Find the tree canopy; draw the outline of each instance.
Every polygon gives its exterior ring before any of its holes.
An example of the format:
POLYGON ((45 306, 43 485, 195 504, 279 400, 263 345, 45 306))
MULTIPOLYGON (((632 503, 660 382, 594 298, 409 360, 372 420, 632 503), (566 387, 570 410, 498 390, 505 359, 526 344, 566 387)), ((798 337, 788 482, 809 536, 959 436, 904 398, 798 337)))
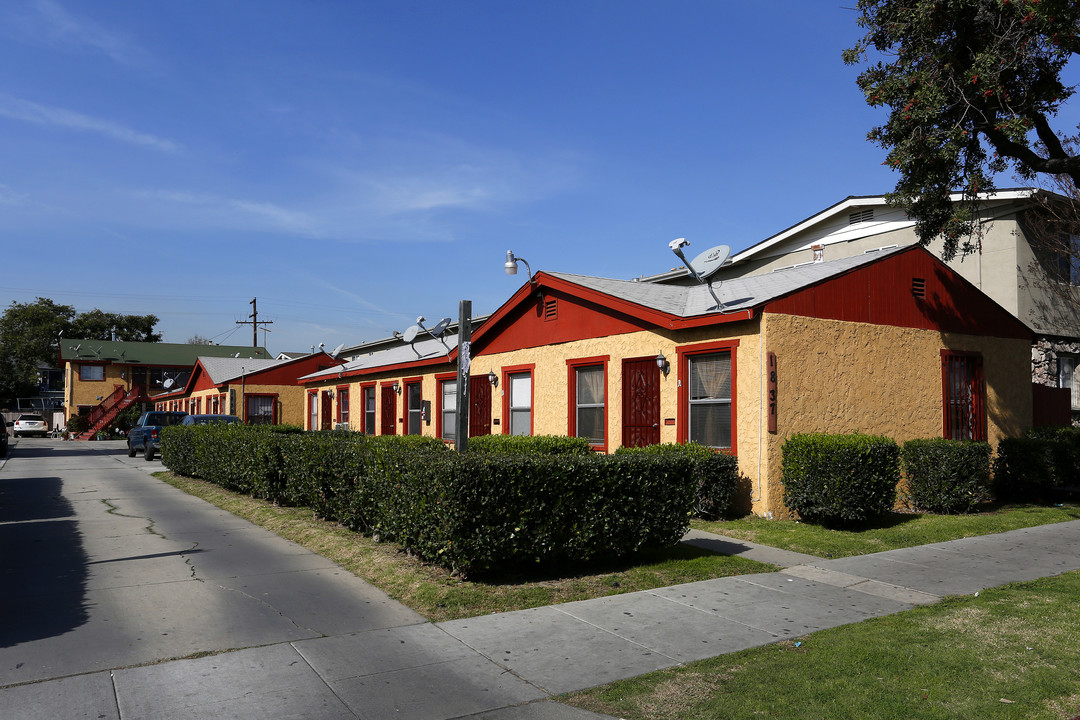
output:
POLYGON ((156 342, 161 341, 161 334, 153 331, 159 319, 153 315, 127 315, 104 312, 98 309, 78 314, 73 306, 54 303, 51 299, 38 297, 33 303, 12 302, 0 317, 0 398, 13 398, 37 394, 39 364, 51 367, 57 363, 59 336, 97 340, 156 342))
POLYGON ((915 222, 917 235, 924 244, 942 235, 945 259, 972 251, 978 194, 995 190, 994 176, 1012 167, 1021 178, 1032 179, 1039 175, 1066 176, 1080 186, 1080 159, 1065 139, 1074 128, 1054 129, 1050 121, 1076 90, 1062 83, 1062 69, 1080 49, 1080 4, 1074 0, 858 0, 859 25, 867 31, 857 44, 844 52, 844 62, 856 66, 868 61, 871 50, 879 56, 857 78, 870 106, 890 108, 886 123, 869 131, 868 138, 888 151, 885 162, 901 174, 889 201, 906 209, 915 222), (949 199, 953 190, 962 193, 958 203, 949 199))

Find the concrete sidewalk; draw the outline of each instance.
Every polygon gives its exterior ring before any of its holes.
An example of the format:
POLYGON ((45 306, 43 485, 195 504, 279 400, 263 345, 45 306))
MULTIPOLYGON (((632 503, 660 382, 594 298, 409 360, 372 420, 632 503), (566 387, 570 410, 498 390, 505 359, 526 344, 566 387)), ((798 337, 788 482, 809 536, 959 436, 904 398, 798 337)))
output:
MULTIPOLYGON (((0 717, 9 718, 407 718, 428 719, 470 717, 491 720, 579 720, 598 716, 549 701, 550 696, 873 617, 894 613, 953 594, 1080 569, 1080 520, 1000 534, 837 560, 826 560, 701 533, 691 533, 689 543, 780 565, 782 572, 720 579, 561 605, 434 624, 407 620, 407 611, 383 607, 377 616, 389 618, 379 627, 354 631, 323 616, 324 631, 205 657, 82 673, 0 689, 0 717)), ((160 463, 116 458, 149 472, 161 469, 160 463)), ((265 587, 264 592, 284 593, 280 587, 265 587)))

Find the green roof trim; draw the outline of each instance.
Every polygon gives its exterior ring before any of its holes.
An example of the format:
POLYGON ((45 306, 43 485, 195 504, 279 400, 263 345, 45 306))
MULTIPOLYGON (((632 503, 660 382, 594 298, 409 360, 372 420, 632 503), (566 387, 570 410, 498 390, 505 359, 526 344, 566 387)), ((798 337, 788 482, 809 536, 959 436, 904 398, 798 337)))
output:
POLYGON ((65 338, 60 341, 60 363, 73 362, 128 364, 155 366, 193 366, 198 357, 231 357, 269 359, 273 358, 264 347, 208 345, 166 343, 124 342, 65 338))

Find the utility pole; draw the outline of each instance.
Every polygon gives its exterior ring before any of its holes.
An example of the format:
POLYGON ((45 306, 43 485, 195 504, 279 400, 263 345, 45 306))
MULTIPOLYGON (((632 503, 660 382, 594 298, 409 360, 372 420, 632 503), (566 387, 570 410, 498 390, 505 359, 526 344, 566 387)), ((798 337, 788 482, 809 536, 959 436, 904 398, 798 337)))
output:
POLYGON ((273 324, 273 321, 257 321, 257 298, 253 298, 250 302, 253 308, 252 313, 248 316, 252 319, 248 321, 236 321, 236 324, 251 324, 253 327, 253 347, 258 347, 257 334, 259 325, 273 324))
POLYGON ((459 313, 457 379, 457 404, 455 422, 455 449, 462 452, 467 449, 469 430, 469 367, 471 363, 471 300, 460 300, 459 305, 459 313))

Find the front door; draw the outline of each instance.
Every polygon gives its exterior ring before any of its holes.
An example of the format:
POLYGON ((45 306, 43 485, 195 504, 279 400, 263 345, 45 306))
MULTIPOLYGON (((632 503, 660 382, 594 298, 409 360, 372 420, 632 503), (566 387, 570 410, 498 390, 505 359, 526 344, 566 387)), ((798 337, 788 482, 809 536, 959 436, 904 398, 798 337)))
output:
POLYGON ((388 385, 381 388, 381 411, 380 434, 385 435, 395 435, 397 426, 397 396, 394 390, 393 386, 388 385))
POLYGON ((329 391, 322 391, 321 420, 320 429, 324 430, 328 430, 332 429, 332 400, 329 391))
POLYGON ((469 383, 469 437, 475 437, 491 434, 491 385, 486 374, 475 377, 471 377, 469 383))
POLYGON ((660 371, 654 357, 645 358, 624 360, 622 372, 623 412, 622 445, 628 447, 638 447, 660 443, 660 371))

